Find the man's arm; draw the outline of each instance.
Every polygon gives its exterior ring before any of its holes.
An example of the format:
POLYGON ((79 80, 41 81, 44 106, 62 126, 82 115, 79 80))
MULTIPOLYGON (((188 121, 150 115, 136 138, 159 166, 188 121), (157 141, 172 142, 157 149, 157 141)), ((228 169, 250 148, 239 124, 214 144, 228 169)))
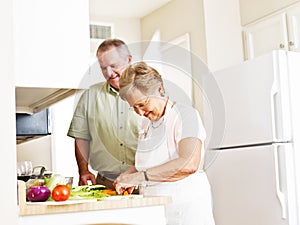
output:
POLYGON ((89 150, 90 152, 89 146, 89 142, 88 140, 80 139, 75 139, 75 155, 78 167, 79 176, 79 180, 78 185, 87 185, 89 180, 93 183, 91 184, 96 184, 96 180, 94 174, 89 171, 88 166, 89 150))

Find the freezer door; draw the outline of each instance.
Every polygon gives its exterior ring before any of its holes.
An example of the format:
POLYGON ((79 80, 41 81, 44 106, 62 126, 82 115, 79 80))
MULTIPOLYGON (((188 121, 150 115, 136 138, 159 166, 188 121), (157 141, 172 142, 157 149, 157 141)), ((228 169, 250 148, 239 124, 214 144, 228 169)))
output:
POLYGON ((228 150, 221 150, 213 164, 206 171, 211 185, 214 204, 214 213, 216 225, 296 225, 298 220, 297 217, 296 191, 295 180, 292 144, 286 144, 284 145, 273 145, 250 148, 239 148, 228 150))
POLYGON ((219 89, 224 103, 224 110, 215 109, 208 106, 204 108, 204 114, 203 118, 207 133, 207 139, 206 144, 207 148, 214 148, 238 146, 248 145, 260 143, 266 143, 286 141, 291 140, 290 104, 289 99, 289 86, 288 82, 289 70, 287 62, 287 51, 274 51, 268 54, 223 70, 212 73, 219 89), (220 122, 218 118, 223 118, 225 122, 220 122), (219 134, 223 130, 222 139, 219 134), (210 115, 214 115, 213 119, 210 115))

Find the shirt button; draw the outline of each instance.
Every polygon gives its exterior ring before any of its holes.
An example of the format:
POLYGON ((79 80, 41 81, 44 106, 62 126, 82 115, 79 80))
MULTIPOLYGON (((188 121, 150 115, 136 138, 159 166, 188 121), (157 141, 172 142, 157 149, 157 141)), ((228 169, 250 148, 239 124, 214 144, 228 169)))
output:
POLYGON ((122 142, 121 144, 120 142, 120 146, 123 146, 122 142))

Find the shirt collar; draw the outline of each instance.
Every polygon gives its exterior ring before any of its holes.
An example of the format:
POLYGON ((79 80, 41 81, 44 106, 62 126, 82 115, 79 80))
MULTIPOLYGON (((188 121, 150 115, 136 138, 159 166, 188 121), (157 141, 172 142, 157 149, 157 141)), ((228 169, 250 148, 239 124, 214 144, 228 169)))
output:
POLYGON ((119 95, 119 92, 114 88, 107 82, 107 91, 111 94, 115 95, 119 95))

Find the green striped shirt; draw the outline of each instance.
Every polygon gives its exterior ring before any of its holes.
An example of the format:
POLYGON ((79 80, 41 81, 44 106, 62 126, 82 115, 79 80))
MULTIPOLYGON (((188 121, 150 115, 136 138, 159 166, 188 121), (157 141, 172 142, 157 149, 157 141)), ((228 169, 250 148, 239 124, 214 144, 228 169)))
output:
POLYGON ((75 138, 85 139, 90 141, 90 149, 89 162, 92 168, 97 171, 120 173, 126 170, 128 166, 134 164, 135 154, 137 144, 139 129, 142 119, 142 118, 133 111, 129 110, 129 104, 120 98, 118 92, 114 91, 107 82, 104 82, 93 85, 82 94, 75 110, 68 133, 68 136, 75 138))

